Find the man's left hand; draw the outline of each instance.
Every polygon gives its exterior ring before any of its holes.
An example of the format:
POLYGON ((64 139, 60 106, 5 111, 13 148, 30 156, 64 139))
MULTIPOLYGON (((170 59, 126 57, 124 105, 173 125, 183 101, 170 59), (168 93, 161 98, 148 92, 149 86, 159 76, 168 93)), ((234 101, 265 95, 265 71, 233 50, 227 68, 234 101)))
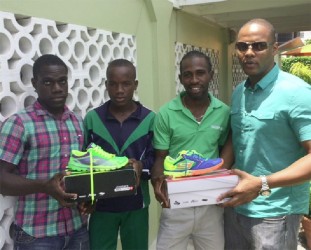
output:
POLYGON ((259 192, 261 189, 262 183, 260 177, 256 177, 249 174, 243 171, 236 169, 232 169, 231 173, 239 176, 239 182, 236 187, 221 195, 219 197, 216 201, 221 202, 225 199, 230 199, 220 204, 219 205, 223 207, 233 207, 241 205, 250 202, 258 196, 259 192))

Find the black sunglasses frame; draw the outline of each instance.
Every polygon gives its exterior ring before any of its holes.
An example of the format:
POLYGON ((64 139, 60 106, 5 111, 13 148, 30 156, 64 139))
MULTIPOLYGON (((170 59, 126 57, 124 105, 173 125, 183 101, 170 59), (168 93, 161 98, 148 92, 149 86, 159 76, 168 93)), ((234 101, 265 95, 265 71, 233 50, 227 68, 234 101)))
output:
POLYGON ((246 52, 250 47, 251 45, 251 49, 256 52, 263 51, 267 49, 273 43, 263 42, 255 42, 251 43, 243 42, 238 42, 235 44, 235 48, 239 51, 242 52, 246 52))

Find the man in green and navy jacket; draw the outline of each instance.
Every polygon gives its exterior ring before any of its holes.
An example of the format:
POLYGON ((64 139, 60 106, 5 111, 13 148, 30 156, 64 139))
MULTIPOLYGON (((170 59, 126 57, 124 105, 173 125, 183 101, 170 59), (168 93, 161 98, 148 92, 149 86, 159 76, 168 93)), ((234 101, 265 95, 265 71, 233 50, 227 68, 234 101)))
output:
POLYGON ((110 99, 101 106, 89 112, 84 119, 86 138, 86 145, 92 142, 100 146, 107 152, 115 154, 118 156, 125 156, 129 158, 140 180, 136 195, 97 200, 95 212, 92 213, 90 219, 90 239, 91 249, 116 249, 118 234, 120 233, 122 249, 148 249, 148 233, 149 229, 148 218, 148 208, 150 201, 148 181, 150 178, 150 169, 153 165, 154 161, 154 153, 152 144, 153 130, 153 121, 156 114, 145 107, 140 103, 133 100, 133 96, 138 84, 136 77, 136 70, 132 63, 124 59, 118 59, 111 62, 108 67, 106 72, 107 76, 106 86, 110 99))

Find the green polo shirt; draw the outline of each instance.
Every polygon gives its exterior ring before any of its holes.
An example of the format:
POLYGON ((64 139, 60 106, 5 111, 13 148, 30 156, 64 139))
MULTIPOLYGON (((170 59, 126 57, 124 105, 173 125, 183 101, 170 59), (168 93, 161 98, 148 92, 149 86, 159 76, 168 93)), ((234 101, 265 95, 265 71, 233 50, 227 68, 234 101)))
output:
POLYGON ((211 102, 203 117, 202 121, 199 124, 188 109, 183 106, 181 98, 185 93, 183 92, 174 99, 162 106, 159 112, 156 116, 154 134, 154 148, 161 150, 169 150, 169 156, 176 157, 178 153, 183 150, 195 150, 200 153, 205 157, 214 158, 219 156, 219 146, 223 145, 228 134, 230 112, 229 107, 211 95, 210 96, 211 102))
MULTIPOLYGON (((311 86, 300 79, 292 75, 281 71, 276 64, 273 69, 259 82, 256 85, 254 89, 249 88, 248 82, 239 85, 235 90, 232 97, 231 118, 231 123, 233 135, 233 142, 235 154, 235 162, 236 168, 243 170, 255 176, 266 175, 279 171, 287 167, 306 154, 306 153, 300 142, 311 139, 311 86)), ((237 207, 236 211, 247 216, 260 218, 278 216, 289 214, 302 214, 307 212, 309 195, 309 182, 305 184, 273 189, 271 195, 266 198, 260 196, 250 203, 237 207)))

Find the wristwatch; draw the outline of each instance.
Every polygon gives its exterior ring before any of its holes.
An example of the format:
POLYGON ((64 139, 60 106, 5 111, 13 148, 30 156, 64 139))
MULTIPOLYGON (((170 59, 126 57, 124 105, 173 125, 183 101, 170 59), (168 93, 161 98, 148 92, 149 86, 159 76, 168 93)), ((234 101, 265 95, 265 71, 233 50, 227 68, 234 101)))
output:
POLYGON ((262 182, 262 186, 260 192, 259 190, 259 195, 264 196, 269 196, 271 193, 271 189, 269 187, 266 176, 265 175, 261 175, 260 177, 262 182))

